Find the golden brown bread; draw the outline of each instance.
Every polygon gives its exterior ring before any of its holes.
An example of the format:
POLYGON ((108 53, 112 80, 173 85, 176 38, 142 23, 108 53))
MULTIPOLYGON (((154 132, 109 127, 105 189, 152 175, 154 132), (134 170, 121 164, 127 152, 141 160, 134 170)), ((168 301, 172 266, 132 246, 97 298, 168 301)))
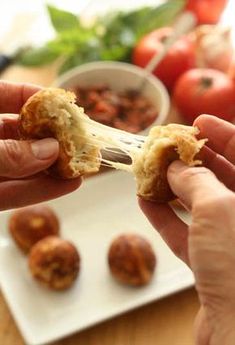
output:
POLYGON ((200 131, 195 127, 174 124, 153 127, 147 137, 142 137, 144 143, 136 146, 129 143, 136 140, 134 135, 99 124, 91 120, 84 113, 83 109, 75 105, 75 97, 73 93, 60 89, 49 88, 40 91, 29 98, 20 113, 20 134, 23 139, 38 139, 48 137, 54 137, 59 141, 60 150, 58 159, 48 172, 63 178, 73 178, 80 175, 97 172, 102 164, 108 164, 112 167, 125 170, 134 173, 137 185, 137 194, 144 199, 160 202, 167 202, 175 198, 167 182, 167 169, 171 162, 178 159, 191 166, 202 163, 196 158, 206 140, 198 140, 197 135, 200 131), (132 161, 132 165, 122 164, 102 159, 100 154, 101 150, 113 148, 116 150, 120 150, 129 155, 132 161))
POLYGON ((195 127, 179 125, 180 124, 170 124, 165 126, 157 126, 152 128, 142 147, 142 149, 133 156, 133 171, 136 179, 137 187, 137 194, 141 197, 147 200, 160 202, 161 203, 168 202, 174 199, 174 196, 169 186, 167 179, 167 169, 171 162, 178 159, 182 160, 186 165, 193 166, 201 163, 201 161, 197 159, 198 154, 205 142, 205 140, 199 140, 195 137, 200 131, 195 127))
POLYGON ((80 256, 76 248, 73 244, 66 240, 54 236, 50 236, 41 240, 34 245, 31 250, 28 258, 29 262, 29 268, 32 275, 36 280, 40 282, 44 285, 52 289, 57 290, 64 290, 72 286, 77 277, 79 273, 80 267, 80 256))
POLYGON ((156 257, 154 252, 149 242, 139 235, 135 234, 123 234, 114 239, 109 249, 108 254, 108 262, 110 270, 114 278, 120 282, 127 285, 134 286, 141 286, 145 285, 149 283, 153 275, 155 269, 156 263, 156 257))
POLYGON ((87 116, 84 113, 83 109, 75 105, 75 95, 68 91, 62 89, 48 88, 40 91, 29 98, 22 108, 20 114, 20 123, 19 132, 22 139, 40 139, 48 137, 56 138, 59 142, 60 149, 58 158, 56 162, 48 171, 56 176, 67 179, 98 171, 100 166, 99 152, 99 148, 91 144, 89 139, 90 135, 86 129, 85 120, 87 116))
POLYGON ((11 234, 13 238, 17 244, 23 251, 23 252, 28 253, 32 246, 42 239, 48 236, 53 235, 59 235, 59 230, 60 226, 58 218, 54 211, 47 205, 39 204, 18 209, 12 212, 9 219, 9 229, 11 234))

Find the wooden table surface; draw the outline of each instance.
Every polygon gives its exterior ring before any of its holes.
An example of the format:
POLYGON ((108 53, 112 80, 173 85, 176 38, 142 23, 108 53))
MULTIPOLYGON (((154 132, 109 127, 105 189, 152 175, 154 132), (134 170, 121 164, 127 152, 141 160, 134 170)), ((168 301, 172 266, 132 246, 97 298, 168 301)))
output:
MULTIPOLYGON (((54 343, 54 345, 193 345, 193 321, 199 306, 196 291, 192 288, 171 296, 118 317, 54 343)), ((49 86, 54 79, 56 74, 56 66, 47 67, 35 69, 30 69, 14 66, 1 75, 1 79, 19 82, 29 82, 49 86)), ((18 330, 6 304, 0 291, 0 345, 23 345, 24 342, 18 330)), ((167 122, 178 120, 176 115, 172 110, 167 122)))

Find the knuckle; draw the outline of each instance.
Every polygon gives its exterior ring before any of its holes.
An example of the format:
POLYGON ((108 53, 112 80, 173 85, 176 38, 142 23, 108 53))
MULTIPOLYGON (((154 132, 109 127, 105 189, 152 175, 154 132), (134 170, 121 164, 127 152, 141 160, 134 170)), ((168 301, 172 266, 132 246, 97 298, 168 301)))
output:
POLYGON ((213 217, 213 219, 218 218, 216 217, 221 217, 225 220, 230 213, 232 217, 235 209, 235 194, 229 191, 227 192, 221 193, 220 195, 216 194, 216 195, 207 196, 204 200, 200 200, 196 203, 195 203, 193 211, 194 215, 196 215, 201 218, 203 215, 207 217, 213 217))
POLYGON ((206 175, 211 174, 210 170, 204 167, 191 167, 187 169, 186 169, 181 172, 181 177, 185 180, 189 180, 194 179, 200 176, 201 175, 206 175))
POLYGON ((3 143, 3 149, 5 152, 6 159, 11 162, 14 163, 19 160, 22 156, 22 151, 20 146, 18 142, 13 140, 5 140, 3 143))
POLYGON ((18 173, 21 166, 21 163, 24 158, 24 155, 22 151, 21 147, 17 141, 11 140, 3 140, 5 141, 1 141, 0 152, 1 150, 2 163, 3 169, 5 173, 8 173, 17 169, 18 173))
POLYGON ((214 206, 213 206, 219 213, 220 209, 222 211, 227 211, 227 210, 232 213, 235 212, 232 210, 235 210, 235 196, 233 195, 234 194, 229 192, 224 195, 216 198, 214 201, 214 206))

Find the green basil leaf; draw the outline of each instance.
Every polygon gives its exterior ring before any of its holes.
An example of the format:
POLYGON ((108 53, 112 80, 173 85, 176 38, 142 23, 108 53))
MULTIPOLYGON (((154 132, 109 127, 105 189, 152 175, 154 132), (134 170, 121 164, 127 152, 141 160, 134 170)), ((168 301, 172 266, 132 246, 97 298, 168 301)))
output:
POLYGON ((59 74, 63 73, 72 68, 82 64, 84 63, 101 60, 100 49, 99 45, 94 48, 96 49, 92 48, 92 42, 90 42, 90 45, 84 45, 79 47, 76 52, 69 56, 67 56, 67 58, 59 70, 59 74))
POLYGON ((80 26, 79 20, 75 15, 70 12, 69 12, 62 10, 50 5, 47 5, 47 9, 53 26, 56 31, 59 32, 67 31, 72 29, 76 29, 80 26))
POLYGON ((100 55, 101 55, 101 60, 112 61, 117 61, 130 62, 130 57, 132 49, 129 47, 120 46, 116 45, 118 46, 114 46, 110 49, 103 49, 100 55))
POLYGON ((128 12, 118 11, 97 17, 94 23, 88 27, 82 25, 77 17, 73 14, 56 8, 52 6, 47 7, 53 25, 57 32, 56 38, 48 42, 43 48, 28 50, 15 59, 17 62, 29 66, 37 66, 50 63, 59 56, 63 56, 66 60, 60 72, 84 63, 97 60, 113 60, 130 62, 132 50, 140 38, 146 34, 160 27, 170 25, 176 17, 185 6, 185 0, 169 0, 164 3, 156 7, 150 7, 146 6, 128 12))
POLYGON ((24 51, 17 56, 16 63, 27 66, 36 66, 45 65, 50 63, 54 61, 59 55, 58 53, 50 49, 46 46, 39 48, 31 48, 24 51))
POLYGON ((82 29, 78 30, 72 30, 63 32, 58 35, 57 36, 54 40, 48 42, 48 44, 47 44, 52 50, 62 52, 66 52, 69 50, 75 50, 81 46, 82 45, 86 44, 89 46, 92 41, 97 41, 98 38, 95 36, 93 32, 87 29, 82 29))
POLYGON ((183 9, 185 2, 182 0, 172 0, 155 7, 142 7, 142 8, 127 12, 116 12, 112 13, 108 16, 100 18, 99 22, 101 26, 103 22, 104 33, 101 44, 103 47, 103 51, 101 55, 102 59, 109 60, 107 59, 113 60, 130 61, 130 54, 137 41, 146 34, 157 28, 171 24, 178 13, 183 9))
POLYGON ((158 28, 165 26, 171 25, 176 17, 183 9, 185 5, 185 1, 181 0, 175 0, 173 1, 169 1, 155 8, 151 8, 140 15, 137 14, 138 20, 138 25, 136 28, 136 35, 139 40, 143 35, 144 35, 158 28))

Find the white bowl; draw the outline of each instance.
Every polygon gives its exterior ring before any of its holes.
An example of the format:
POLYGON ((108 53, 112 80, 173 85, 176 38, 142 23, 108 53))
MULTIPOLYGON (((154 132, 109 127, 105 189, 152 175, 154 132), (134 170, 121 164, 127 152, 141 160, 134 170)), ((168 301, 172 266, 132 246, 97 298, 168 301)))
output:
MULTIPOLYGON (((144 74, 144 70, 141 68, 127 63, 107 61, 103 62, 92 62, 74 68, 63 74, 55 81, 53 86, 59 87, 67 89, 77 86, 93 86, 99 84, 105 84, 115 91, 122 91, 128 89, 135 89, 139 84, 144 74)), ((148 127, 141 131, 141 135, 147 133, 152 126, 164 124, 168 114, 170 106, 170 101, 168 93, 165 87, 159 79, 152 75, 147 76, 145 86, 143 90, 143 95, 151 101, 158 111, 158 115, 155 121, 148 127)))

